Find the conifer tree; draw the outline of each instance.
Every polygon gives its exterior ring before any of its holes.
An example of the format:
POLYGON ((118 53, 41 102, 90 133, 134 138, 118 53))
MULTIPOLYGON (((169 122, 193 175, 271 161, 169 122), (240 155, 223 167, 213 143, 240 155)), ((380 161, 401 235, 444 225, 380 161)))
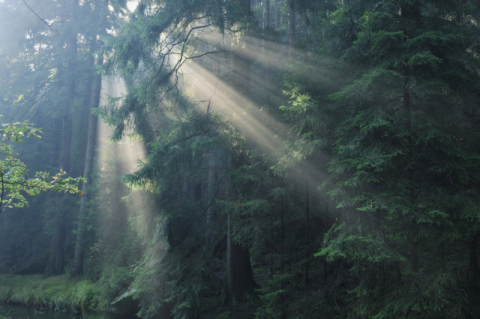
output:
POLYGON ((352 207, 351 217, 355 222, 344 222, 333 227, 325 240, 326 247, 320 252, 330 260, 345 258, 352 264, 351 271, 359 279, 352 293, 361 298, 355 304, 354 313, 370 317, 424 317, 433 312, 454 315, 456 304, 461 298, 456 292, 461 284, 451 264, 438 268, 437 242, 462 240, 462 226, 468 219, 470 208, 459 208, 456 203, 460 197, 476 208, 477 198, 476 191, 479 175, 475 162, 479 152, 468 140, 464 126, 470 120, 466 113, 478 107, 472 98, 477 90, 478 74, 474 66, 478 60, 472 50, 472 37, 479 32, 463 18, 468 17, 471 7, 467 4, 460 5, 455 1, 363 1, 340 7, 337 18, 348 23, 348 15, 358 17, 358 24, 352 34, 353 43, 344 53, 344 58, 355 66, 359 74, 352 83, 331 96, 343 114, 348 115, 337 129, 334 156, 329 169, 338 186, 330 192, 338 201, 338 207, 352 207), (381 275, 373 273, 376 266, 383 269, 381 275))

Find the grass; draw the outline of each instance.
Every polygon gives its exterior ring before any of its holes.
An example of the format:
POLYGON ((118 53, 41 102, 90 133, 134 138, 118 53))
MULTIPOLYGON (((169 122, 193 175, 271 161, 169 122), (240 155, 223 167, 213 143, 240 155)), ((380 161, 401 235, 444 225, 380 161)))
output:
POLYGON ((0 303, 13 303, 36 308, 47 308, 59 311, 82 311, 82 313, 101 310, 106 308, 109 303, 101 297, 99 289, 97 285, 88 280, 72 280, 66 275, 44 278, 40 275, 0 275, 0 303))

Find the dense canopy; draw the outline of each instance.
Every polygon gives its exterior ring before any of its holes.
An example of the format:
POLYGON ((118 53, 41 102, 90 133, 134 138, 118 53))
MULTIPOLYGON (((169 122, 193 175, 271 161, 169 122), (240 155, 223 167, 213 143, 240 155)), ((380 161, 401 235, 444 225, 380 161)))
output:
POLYGON ((90 312, 108 310, 146 318, 479 318, 480 276, 477 253, 480 224, 480 7, 472 0, 136 0, 4 0, 0 2, 0 114, 4 115, 0 156, 1 197, 0 202, 0 301, 75 311, 85 316, 90 312), (22 135, 33 135, 19 144, 22 135))

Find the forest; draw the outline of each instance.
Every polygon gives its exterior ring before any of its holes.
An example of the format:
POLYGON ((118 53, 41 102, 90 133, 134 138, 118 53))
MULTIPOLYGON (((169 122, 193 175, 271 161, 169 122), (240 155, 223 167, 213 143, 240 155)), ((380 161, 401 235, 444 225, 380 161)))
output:
POLYGON ((480 3, 472 0, 0 0, 0 271, 0 304, 34 308, 37 313, 65 313, 71 318, 99 318, 101 312, 141 319, 348 318, 480 318, 480 276, 478 251, 480 231, 480 3))

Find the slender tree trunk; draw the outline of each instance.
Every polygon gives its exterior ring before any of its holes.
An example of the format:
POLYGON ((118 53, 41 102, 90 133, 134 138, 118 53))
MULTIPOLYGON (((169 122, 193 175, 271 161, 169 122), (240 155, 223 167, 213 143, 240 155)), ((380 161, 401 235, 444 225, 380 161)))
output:
POLYGON ((265 19, 266 21, 265 28, 267 28, 267 29, 271 27, 270 16, 270 0, 266 0, 265 3, 265 19))
POLYGON ((58 234, 55 251, 55 263, 54 274, 62 274, 64 271, 65 246, 66 234, 66 221, 67 217, 65 209, 61 214, 60 218, 58 222, 58 228, 57 232, 58 234))
MULTIPOLYGON (((87 182, 82 184, 82 194, 80 210, 78 218, 78 225, 73 266, 72 271, 72 275, 79 275, 83 274, 83 265, 84 249, 83 244, 85 237, 85 219, 87 208, 87 204, 90 198, 90 194, 88 192, 88 188, 92 183, 92 175, 94 156, 98 117, 94 114, 94 109, 98 108, 100 100, 101 84, 101 75, 95 74, 95 76, 92 84, 90 104, 90 112, 88 132, 86 156, 85 161, 84 173, 83 175, 87 182)), ((97 65, 103 65, 103 57, 98 57, 97 65)))
MULTIPOLYGON (((324 295, 325 299, 327 295, 327 284, 326 286, 327 278, 327 259, 325 255, 323 262, 323 277, 324 295)), ((328 203, 326 199, 325 201, 325 205, 324 224, 324 236, 325 236, 328 230, 327 220, 328 212, 328 203)))
POLYGON ((309 294, 309 268, 310 252, 309 247, 310 243, 309 236, 309 217, 310 213, 309 184, 308 178, 306 178, 305 186, 306 188, 306 203, 305 212, 306 222, 305 226, 306 240, 306 254, 305 275, 305 289, 306 295, 308 298, 309 294))
MULTIPOLYGON (((76 76, 75 71, 76 66, 77 44, 77 35, 74 24, 76 11, 78 4, 78 0, 72 0, 71 5, 71 11, 72 17, 70 34, 67 39, 67 64, 66 87, 66 91, 67 97, 64 109, 62 123, 62 135, 60 159, 60 167, 69 175, 71 167, 72 122, 71 113, 74 107, 75 95, 75 80, 76 76)), ((68 212, 68 208, 62 206, 60 218, 58 220, 58 240, 56 244, 55 274, 59 274, 63 273, 64 267, 65 243, 66 233, 66 221, 68 212)))
MULTIPOLYGON (((74 106, 75 96, 75 80, 76 76, 75 71, 76 66, 77 44, 77 34, 75 30, 75 17, 78 5, 78 0, 71 0, 70 5, 71 20, 69 27, 69 33, 66 40, 67 52, 66 58, 67 66, 67 70, 65 84, 65 103, 63 107, 62 120, 62 134, 61 139, 60 162, 59 167, 68 174, 70 172, 71 152, 72 126, 71 112, 74 106)), ((65 243, 66 229, 66 223, 68 210, 59 199, 57 202, 60 207, 59 213, 55 219, 55 228, 50 250, 49 261, 44 275, 58 274, 62 273, 64 268, 65 243)))
MULTIPOLYGON (((74 146, 73 144, 72 154, 77 149, 78 156, 80 157, 84 156, 87 152, 88 142, 88 136, 90 112, 90 106, 91 102, 93 85, 94 79, 96 75, 95 64, 95 60, 94 53, 96 49, 96 36, 92 36, 90 41, 89 48, 89 53, 86 60, 87 61, 88 73, 85 86, 86 88, 81 104, 85 107, 85 112, 81 112, 81 116, 77 116, 78 120, 81 121, 81 129, 79 133, 82 138, 77 138, 74 146)), ((85 168, 85 163, 83 160, 77 167, 78 172, 72 170, 71 174, 77 176, 84 172, 85 168)))
MULTIPOLYGON (((262 46, 265 63, 265 82, 266 100, 266 104, 268 109, 270 106, 270 93, 269 72, 269 61, 266 50, 265 49, 265 44, 263 39, 262 42, 262 46)), ((266 28, 267 30, 271 27, 270 20, 270 0, 267 0, 265 5, 266 7, 266 28)), ((266 32, 265 35, 268 40, 268 32, 266 32)))
POLYGON ((49 163, 51 167, 58 167, 59 163, 59 159, 60 143, 59 143, 54 139, 56 138, 60 136, 61 136, 61 127, 62 123, 61 119, 57 118, 55 118, 51 121, 53 121, 53 125, 52 135, 53 133, 52 146, 50 155, 50 159, 49 163))
MULTIPOLYGON (((56 211, 49 214, 48 218, 48 222, 50 226, 49 232, 50 231, 54 232, 52 234, 49 252, 49 256, 47 262, 46 268, 44 272, 45 278, 54 274, 56 254, 56 248, 58 240, 58 228, 59 228, 57 220, 60 214, 56 211)), ((53 118, 53 130, 52 147, 50 157, 50 165, 53 167, 58 167, 59 163, 60 143, 54 141, 55 137, 61 137, 62 132, 61 128, 62 122, 60 118, 53 118)), ((50 206, 55 209, 59 207, 58 202, 59 198, 59 194, 55 193, 51 193, 47 195, 50 202, 50 206)))
POLYGON ((75 95, 76 76, 75 71, 76 67, 77 45, 77 35, 74 24, 75 18, 75 13, 78 6, 78 0, 72 0, 71 5, 72 15, 72 19, 68 37, 66 42, 67 46, 67 63, 66 86, 66 103, 63 110, 62 127, 61 153, 60 156, 60 168, 64 170, 67 174, 70 172, 71 152, 72 126, 72 122, 71 113, 74 107, 75 95))
POLYGON ((280 18, 279 1, 281 0, 275 0, 275 24, 274 28, 277 30, 280 26, 280 18))
MULTIPOLYGON (((44 274, 45 277, 51 276, 55 273, 55 269, 56 251, 58 239, 58 229, 59 229, 58 225, 57 218, 59 218, 60 213, 56 213, 53 217, 52 224, 53 233, 51 239, 49 254, 46 267, 44 274)), ((58 194, 54 194, 56 195, 54 199, 55 203, 55 206, 57 206, 57 200, 58 194)))
POLYGON ((309 57, 312 56, 313 52, 313 44, 314 24, 314 14, 313 10, 307 8, 306 13, 308 21, 307 38, 308 36, 307 43, 307 54, 309 57))
MULTIPOLYGON (((284 274, 284 236, 285 238, 284 231, 284 198, 282 195, 281 202, 281 274, 282 278, 281 279, 281 289, 283 292, 284 288, 284 282, 283 278, 284 274)), ((282 291, 281 296, 282 316, 282 318, 285 318, 285 305, 284 294, 282 291)), ((282 188, 284 187, 283 183, 283 179, 282 182, 282 188)))
MULTIPOLYGON (((271 288, 273 291, 273 283, 274 267, 273 252, 274 234, 273 230, 274 214, 274 205, 272 205, 272 207, 270 219, 270 255, 270 276, 271 288)), ((272 184, 272 188, 273 190, 273 186, 272 184)))
POLYGON ((295 0, 289 0, 289 44, 290 54, 292 54, 296 44, 296 18, 295 20, 296 13, 295 4, 295 0))

